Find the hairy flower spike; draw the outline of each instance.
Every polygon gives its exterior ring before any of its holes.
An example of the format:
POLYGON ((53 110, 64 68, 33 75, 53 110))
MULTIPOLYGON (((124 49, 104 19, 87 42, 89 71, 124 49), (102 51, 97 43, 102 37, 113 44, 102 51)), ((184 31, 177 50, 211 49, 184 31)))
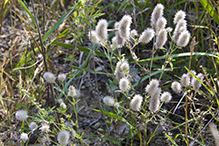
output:
POLYGON ((128 92, 130 88, 129 81, 126 77, 123 77, 119 82, 119 87, 122 92, 128 92))
POLYGON ((138 34, 136 30, 134 28, 132 31, 131 29, 131 33, 130 31, 132 37, 137 36, 138 36, 138 34))
POLYGON ((72 85, 70 86, 69 87, 68 96, 73 97, 75 97, 77 94, 75 87, 72 85))
POLYGON ((113 106, 115 102, 114 98, 110 96, 105 96, 103 99, 104 104, 105 104, 109 106, 113 106))
POLYGON ((139 95, 135 95, 131 101, 130 104, 131 109, 135 111, 139 111, 140 110, 143 99, 143 97, 142 96, 138 94, 139 95))
POLYGON ((28 118, 27 111, 25 110, 20 110, 15 113, 15 118, 20 121, 24 121, 28 118))
POLYGON ((28 124, 30 125, 29 126, 31 130, 31 131, 35 131, 38 127, 39 126, 35 123, 37 122, 32 122, 28 124))
POLYGON ((128 72, 129 70, 129 66, 128 61, 124 61, 121 65, 120 67, 123 72, 128 72))
POLYGON ((175 81, 174 81, 171 86, 172 90, 177 93, 180 93, 182 89, 182 88, 179 82, 175 81))
MULTIPOLYGON (((114 46, 114 47, 119 48, 123 47, 125 43, 125 39, 121 37, 120 32, 119 34, 119 30, 115 32, 115 37, 113 37, 112 42, 114 46)), ((115 30, 116 29, 119 29, 119 26, 120 22, 116 22, 114 25, 115 30)))
POLYGON ((216 125, 212 122, 208 125, 209 127, 211 132, 215 140, 215 145, 218 146, 219 146, 219 133, 216 125))
POLYGON ((99 37, 98 39, 96 31, 92 30, 91 30, 88 35, 89 36, 89 40, 93 43, 95 44, 99 44, 100 42, 99 37))
POLYGON ((43 124, 42 124, 41 128, 38 128, 43 132, 49 132, 50 128, 51 127, 47 124, 45 123, 43 124))
POLYGON ((177 45, 180 47, 184 47, 189 43, 190 35, 189 31, 186 30, 184 31, 179 35, 179 39, 177 41, 177 45))
POLYGON ((156 40, 155 47, 156 48, 162 48, 163 47, 167 40, 167 33, 166 29, 161 29, 158 33, 156 40))
POLYGON ((187 87, 190 85, 190 76, 189 78, 188 74, 183 74, 181 78, 181 85, 187 87))
POLYGON ((152 13, 151 18, 151 22, 152 28, 156 28, 156 24, 158 19, 161 17, 162 17, 163 13, 164 7, 163 5, 159 3, 159 4, 156 5, 152 13))
POLYGON ((45 72, 43 76, 43 78, 47 81, 45 82, 52 83, 54 82, 56 78, 54 74, 50 72, 45 72))
POLYGON ((97 25, 96 28, 96 32, 98 39, 99 37, 100 42, 103 42, 107 39, 108 35, 107 29, 108 25, 107 21, 104 19, 100 19, 102 20, 99 20, 97 25))
POLYGON ((67 145, 69 143, 70 133, 70 132, 66 130, 63 130, 59 132, 57 138, 58 141, 60 145, 67 145))
POLYGON ((130 26, 132 22, 132 19, 130 15, 124 15, 120 21, 119 24, 119 28, 118 26, 119 31, 118 31, 120 35, 123 39, 128 39, 130 34, 130 26))
POLYGON ((143 31, 139 38, 139 40, 141 43, 145 43, 146 44, 150 42, 155 35, 155 31, 151 28, 147 28, 147 29, 143 31))
POLYGON ((160 17, 157 21, 156 28, 157 26, 157 30, 164 29, 166 26, 167 22, 166 18, 162 17, 160 17))
MULTIPOLYGON (((202 85, 196 78, 192 78, 192 87, 196 90, 198 90, 201 86, 202 85)), ((197 76, 198 79, 202 82, 203 82, 204 78, 203 74, 201 73, 200 72, 197 76)))
POLYGON ((61 104, 60 102, 60 107, 64 109, 68 108, 67 107, 65 103, 63 101, 61 104))
POLYGON ((145 92, 150 94, 151 95, 156 91, 159 85, 159 81, 156 79, 152 79, 149 84, 149 85, 146 86, 145 91, 145 92))
POLYGON ((183 11, 182 10, 178 11, 175 15, 174 20, 174 24, 177 24, 181 19, 185 19, 186 13, 183 11))
POLYGON ((164 92, 161 96, 161 101, 167 103, 172 99, 172 98, 171 94, 168 92, 164 92))
POLYGON ((155 112, 159 109, 160 101, 160 97, 161 89, 159 88, 157 88, 155 92, 154 90, 154 92, 151 96, 150 100, 149 101, 149 109, 151 112, 155 112))
POLYGON ((181 19, 177 24, 174 31, 173 36, 173 41, 176 42, 178 41, 179 35, 183 32, 181 31, 187 30, 187 24, 186 20, 181 19))
POLYGON ((66 78, 66 74, 62 73, 58 75, 58 80, 63 82, 66 78))
POLYGON ((20 139, 24 141, 24 142, 28 140, 28 134, 24 133, 23 132, 20 136, 20 139))

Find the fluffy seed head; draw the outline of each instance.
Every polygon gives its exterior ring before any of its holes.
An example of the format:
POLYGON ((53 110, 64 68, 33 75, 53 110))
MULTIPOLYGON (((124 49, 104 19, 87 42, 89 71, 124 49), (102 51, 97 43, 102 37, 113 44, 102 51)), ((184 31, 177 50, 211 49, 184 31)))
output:
POLYGON ((132 31, 131 29, 131 33, 130 31, 132 37, 137 36, 138 36, 138 34, 136 30, 134 28, 132 31))
POLYGON ((160 88, 156 88, 158 89, 152 94, 150 99, 149 102, 149 110, 152 112, 156 112, 159 108, 160 102, 160 98, 159 100, 160 96, 161 90, 160 88))
POLYGON ((164 29, 166 26, 167 22, 166 18, 162 17, 160 17, 157 21, 157 22, 156 26, 157 30, 164 29))
POLYGON ((119 108, 120 105, 119 102, 115 102, 114 105, 114 107, 119 108))
POLYGON ((67 107, 65 103, 63 101, 61 104, 60 102, 60 107, 64 109, 68 108, 67 107))
POLYGON ((108 25, 107 21, 104 19, 100 19, 102 20, 99 20, 97 25, 96 28, 96 34, 100 41, 101 42, 103 42, 107 39, 108 35, 107 29, 108 25))
MULTIPOLYGON (((118 32, 120 31, 116 31, 115 34, 115 36, 112 40, 113 44, 116 48, 120 48, 124 46, 125 42, 125 39, 121 37, 120 33, 118 32)), ((120 24, 120 22, 116 22, 114 25, 114 28, 117 29, 119 28, 120 24)))
POLYGON ((172 99, 172 98, 171 94, 168 92, 164 92, 161 96, 161 101, 167 103, 172 99))
POLYGON ((178 41, 179 35, 180 35, 182 31, 187 30, 187 24, 186 20, 181 19, 177 24, 174 31, 173 36, 173 41, 176 42, 178 41))
POLYGON ((66 74, 62 73, 58 75, 58 80, 63 82, 66 78, 66 74))
POLYGON ((174 20, 174 24, 177 24, 181 19, 185 19, 186 13, 183 11, 182 10, 178 11, 175 15, 174 20))
POLYGON ((189 70, 191 71, 187 73, 187 74, 189 77, 191 81, 193 77, 190 73, 191 72, 195 75, 196 75, 196 72, 193 70, 189 70))
POLYGON ((125 73, 120 71, 116 69, 114 74, 117 80, 120 81, 125 75, 125 73))
MULTIPOLYGON (((193 89, 198 90, 201 86, 202 85, 196 78, 192 78, 192 85, 193 89)), ((204 77, 202 73, 199 73, 197 76, 198 79, 202 82, 203 82, 204 77)))
POLYGON ((151 95, 156 91, 159 85, 159 81, 156 79, 152 79, 148 85, 146 86, 145 91, 145 92, 150 94, 151 95))
POLYGON ((172 32, 173 28, 169 27, 167 27, 166 30, 168 32, 172 32))
POLYGON ((50 127, 47 123, 43 123, 41 127, 42 128, 38 128, 43 132, 49 132, 50 131, 50 127))
POLYGON ((23 121, 27 119, 28 118, 27 111, 25 110, 20 110, 15 113, 15 118, 20 121, 23 121))
POLYGON ((128 39, 130 34, 130 26, 132 22, 132 19, 130 15, 124 15, 120 21, 119 24, 119 28, 118 26, 119 31, 118 31, 120 35, 123 39, 128 39))
POLYGON ((130 104, 131 109, 135 111, 139 111, 140 110, 143 99, 143 97, 142 96, 138 94, 139 95, 135 95, 131 101, 130 104))
POLYGON ((123 77, 119 82, 119 87, 122 92, 126 92, 129 91, 130 88, 129 81, 126 77, 123 77))
POLYGON ((115 102, 114 98, 110 96, 105 96, 103 99, 104 104, 105 104, 109 106, 113 106, 115 102))
POLYGON ((77 92, 74 86, 72 85, 70 86, 69 87, 68 96, 73 97, 75 97, 77 94, 77 92))
POLYGON ((180 93, 182 89, 181 84, 179 82, 175 81, 174 81, 171 86, 172 90, 177 93, 180 93))
POLYGON ((146 44, 150 42, 155 35, 155 33, 154 29, 150 28, 147 28, 147 29, 143 31, 139 38, 139 40, 141 43, 145 43, 146 44))
POLYGON ((210 130, 215 140, 215 145, 218 146, 219 146, 219 133, 216 125, 215 125, 212 121, 209 125, 210 130))
POLYGON ((181 85, 187 87, 190 85, 190 76, 189 78, 188 74, 183 74, 181 78, 181 85))
POLYGON ((59 132, 57 138, 58 141, 60 145, 67 145, 69 141, 70 134, 69 131, 65 130, 63 130, 59 132))
POLYGON ((123 61, 120 67, 123 72, 125 72, 129 71, 129 66, 128 61, 124 61, 124 63, 123 61))
POLYGON ((177 45, 180 47, 185 47, 189 42, 191 33, 190 35, 189 31, 186 30, 182 32, 179 36, 178 40, 177 41, 177 45))
POLYGON ((93 43, 95 44, 99 44, 100 42, 99 37, 98 39, 96 31, 92 30, 91 30, 88 35, 89 36, 89 40, 93 43))
POLYGON ((161 17, 162 17, 164 8, 165 7, 161 4, 157 4, 152 13, 151 18, 151 24, 153 28, 156 28, 156 24, 158 19, 161 17))
POLYGON ((36 130, 38 127, 38 126, 35 122, 31 122, 30 124, 29 122, 29 126, 31 130, 32 131, 36 130))
POLYGON ((23 132, 20 136, 20 139, 24 141, 27 141, 28 139, 28 134, 24 133, 23 132))
POLYGON ((56 78, 54 74, 50 72, 45 72, 43 76, 43 78, 47 81, 45 82, 52 83, 54 82, 56 78))
POLYGON ((155 48, 162 48, 166 42, 167 40, 167 33, 166 29, 161 29, 158 34, 156 39, 155 48))

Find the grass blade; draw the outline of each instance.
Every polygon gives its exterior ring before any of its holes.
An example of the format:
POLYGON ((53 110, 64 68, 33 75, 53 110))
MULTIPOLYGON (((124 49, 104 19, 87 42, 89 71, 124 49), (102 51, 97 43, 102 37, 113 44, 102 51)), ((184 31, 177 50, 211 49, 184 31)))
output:
POLYGON ((47 32, 43 37, 42 40, 44 41, 58 28, 67 17, 71 14, 74 9, 74 7, 70 9, 57 23, 49 30, 47 32))

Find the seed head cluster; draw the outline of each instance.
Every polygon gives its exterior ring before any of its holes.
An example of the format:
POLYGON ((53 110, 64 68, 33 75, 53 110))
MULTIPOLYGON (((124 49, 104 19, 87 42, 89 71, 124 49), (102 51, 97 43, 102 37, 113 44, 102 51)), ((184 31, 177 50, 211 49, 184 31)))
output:
POLYGON ((135 111, 139 111, 140 110, 143 99, 144 98, 140 95, 138 94, 134 96, 130 103, 130 105, 131 109, 135 111))
POLYGON ((25 121, 28 117, 27 111, 25 110, 20 110, 15 113, 15 118, 20 121, 25 121))
POLYGON ((63 130, 59 132, 57 138, 58 141, 60 145, 67 145, 69 143, 70 133, 70 132, 66 130, 63 130))

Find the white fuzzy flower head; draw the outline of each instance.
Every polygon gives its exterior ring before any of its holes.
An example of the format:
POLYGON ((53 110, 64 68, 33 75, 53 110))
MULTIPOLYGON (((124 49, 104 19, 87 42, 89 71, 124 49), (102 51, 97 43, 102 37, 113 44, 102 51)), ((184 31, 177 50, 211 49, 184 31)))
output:
POLYGON ((174 81, 171 86, 172 90, 177 93, 180 93, 182 89, 181 84, 179 82, 175 81, 174 81))
POLYGON ((95 44, 99 44, 100 42, 99 37, 98 39, 96 31, 92 30, 91 30, 88 35, 89 36, 89 40, 93 43, 95 44))
POLYGON ((38 128, 43 132, 49 132, 50 131, 50 127, 47 123, 43 123, 41 127, 42 128, 38 128))
POLYGON ((103 99, 104 104, 105 104, 109 106, 113 106, 115 102, 114 98, 110 96, 105 96, 103 99))
POLYGON ((185 19, 186 13, 183 11, 182 10, 178 11, 175 15, 174 20, 174 24, 177 24, 181 19, 185 19))
POLYGON ((130 71, 129 70, 129 66, 128 61, 126 61, 122 63, 120 67, 121 71, 126 72, 130 71))
POLYGON ((131 33, 130 31, 132 37, 137 36, 138 36, 138 34, 136 30, 134 28, 132 31, 131 29, 131 33))
POLYGON ((186 30, 182 32, 179 36, 178 40, 177 41, 177 45, 180 47, 184 47, 188 45, 186 44, 188 44, 190 39, 190 35, 191 35, 188 30, 186 30))
POLYGON ((66 130, 63 130, 59 132, 57 138, 58 141, 60 145, 67 145, 69 143, 70 133, 70 132, 66 130))
POLYGON ((99 20, 97 25, 96 28, 96 32, 97 36, 101 42, 103 42, 107 39, 108 35, 107 29, 108 25, 107 21, 104 19, 100 19, 102 20, 99 20))
POLYGON ((64 100, 60 98, 58 101, 58 102, 60 105, 63 101, 64 100))
POLYGON ((186 74, 188 75, 191 81, 193 77, 194 78, 192 75, 191 73, 190 75, 190 72, 194 74, 195 75, 196 75, 196 71, 192 70, 189 70, 191 71, 186 74))
POLYGON ((62 73, 58 75, 58 80, 63 82, 66 78, 66 74, 62 73))
POLYGON ((30 131, 35 131, 38 127, 38 126, 35 122, 31 122, 30 124, 29 122, 29 128, 32 130, 30 131))
POLYGON ((183 74, 181 78, 181 85, 187 87, 190 85, 190 76, 189 78, 188 74, 183 74))
POLYGON ((28 118, 27 111, 25 110, 20 110, 15 113, 15 118, 20 121, 24 121, 28 118))
POLYGON ((173 41, 176 42, 178 41, 179 37, 179 36, 182 32, 183 31, 187 30, 187 24, 186 20, 181 19, 177 24, 174 31, 173 36, 173 41))
POLYGON ((156 26, 157 30, 164 29, 166 26, 167 22, 166 18, 162 17, 160 17, 157 21, 157 22, 156 26))
POLYGON ((119 28, 118 26, 119 31, 118 31, 121 37, 125 39, 128 39, 130 34, 130 26, 132 22, 132 19, 130 15, 124 15, 120 21, 119 24, 119 28))
POLYGON ((139 111, 140 110, 143 99, 143 97, 142 96, 138 94, 139 95, 135 95, 131 101, 130 104, 131 109, 135 111, 139 111))
POLYGON ((24 142, 28 140, 28 134, 24 133, 23 132, 20 136, 20 139, 24 141, 24 142))
POLYGON ((114 105, 114 107, 119 108, 120 106, 119 102, 115 102, 114 105))
POLYGON ((156 91, 159 85, 159 81, 156 79, 152 79, 148 85, 146 86, 145 91, 145 92, 150 94, 151 95, 156 91))
POLYGON ((60 102, 60 107, 64 109, 68 108, 67 107, 65 103, 63 101, 61 104, 60 102))
POLYGON ((151 112, 155 112, 159 109, 160 101, 160 97, 161 89, 159 88, 157 88, 155 92, 151 95, 151 97, 149 101, 149 109, 151 112))
POLYGON ((167 40, 167 33, 166 29, 161 29, 158 33, 156 40, 155 47, 156 48, 162 48, 163 47, 167 40))
POLYGON ((163 13, 164 7, 163 5, 159 3, 159 4, 156 5, 151 15, 151 24, 153 28, 156 28, 156 24, 158 19, 161 17, 162 17, 163 13))
MULTIPOLYGON (((198 90, 201 86, 202 85, 196 78, 192 78, 192 84, 191 82, 193 89, 198 90)), ((202 82, 203 82, 204 77, 202 73, 199 73, 197 76, 198 79, 202 82)))
POLYGON ((167 103, 172 99, 172 98, 171 94, 168 92, 164 92, 161 96, 161 101, 167 103))
POLYGON ((122 92, 128 92, 130 88, 129 81, 126 77, 123 77, 119 82, 119 87, 122 92))
MULTIPOLYGON (((119 32, 120 31, 116 31, 115 33, 115 37, 113 37, 112 42, 114 46, 114 47, 119 48, 123 47, 125 43, 125 39, 122 37, 121 36, 119 32)), ((116 22, 114 25, 115 29, 118 29, 120 24, 120 22, 116 22)))
POLYGON ((69 85, 68 96, 72 97, 75 97, 77 94, 77 92, 74 86, 72 84, 70 87, 69 85))
POLYGON ((146 44, 150 42, 155 35, 155 33, 154 29, 150 28, 147 28, 147 29, 143 31, 139 38, 139 40, 141 43, 145 43, 146 44))
POLYGON ((50 72, 45 72, 43 76, 43 78, 47 81, 45 82, 52 83, 54 82, 56 78, 54 74, 50 72))
POLYGON ((169 27, 167 27, 166 30, 168 32, 172 32, 173 28, 169 27))
POLYGON ((213 122, 212 121, 209 125, 210 130, 215 140, 215 146, 218 146, 219 144, 219 133, 217 127, 217 125, 213 122))

